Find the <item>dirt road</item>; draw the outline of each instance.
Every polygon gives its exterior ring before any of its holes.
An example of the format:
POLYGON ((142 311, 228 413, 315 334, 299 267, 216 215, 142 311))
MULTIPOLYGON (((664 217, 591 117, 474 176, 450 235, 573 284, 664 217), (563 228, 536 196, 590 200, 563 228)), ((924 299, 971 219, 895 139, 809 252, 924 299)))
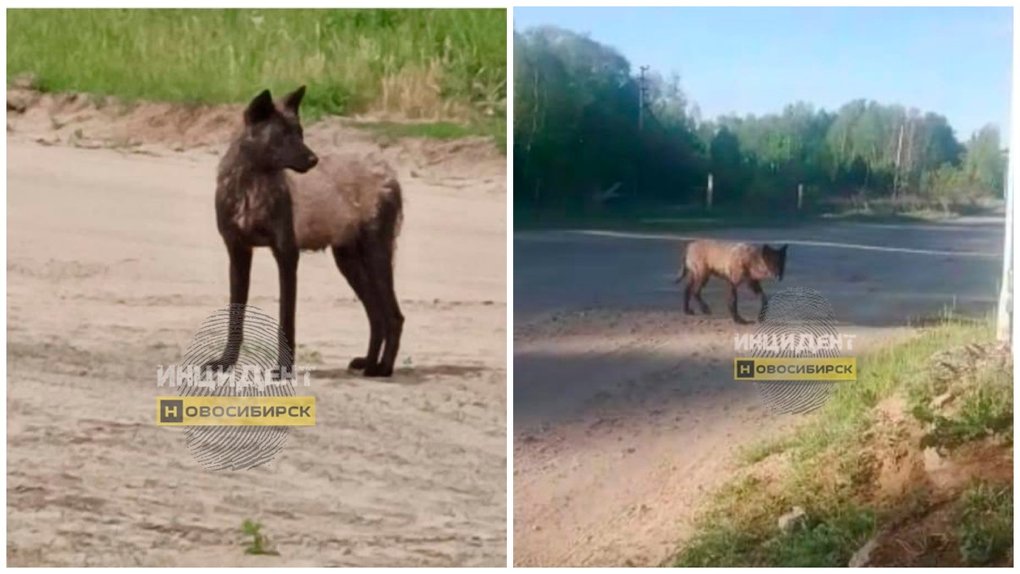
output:
MULTIPOLYGON (((699 505, 732 474, 740 447, 797 425, 799 416, 773 416, 763 406, 753 386, 732 381, 733 334, 754 329, 734 326, 725 316, 724 291, 716 279, 704 292, 716 315, 688 317, 680 313, 681 295, 673 281, 679 260, 678 239, 654 234, 561 231, 514 233, 514 563, 520 565, 656 565, 668 559, 688 533, 699 505)), ((971 220, 957 225, 913 225, 837 224, 799 228, 707 232, 700 235, 791 244, 784 282, 764 284, 770 294, 790 285, 816 289, 830 300, 843 333, 855 333, 858 351, 874 348, 906 334, 907 319, 937 315, 953 304, 959 313, 979 313, 994 307, 1001 262, 1002 220, 971 220)), ((758 301, 742 291, 740 308, 747 319, 757 314, 758 301)))
MULTIPOLYGON (((497 161, 478 165, 466 176, 432 164, 425 173, 412 159, 399 164, 407 208, 396 260, 397 291, 407 319, 397 372, 391 380, 366 379, 343 370, 349 359, 364 352, 368 327, 362 308, 326 253, 304 254, 300 262, 297 318, 298 364, 316 369, 310 388, 298 391, 318 398, 318 426, 293 430, 283 451, 270 465, 246 472, 209 472, 196 463, 184 443, 184 430, 155 427, 156 367, 175 363, 206 316, 228 303, 227 257, 215 227, 213 200, 217 147, 178 153, 136 147, 40 145, 23 125, 9 126, 7 284, 8 563, 12 565, 283 566, 505 565, 506 550, 506 324, 505 173, 497 161), (258 521, 280 556, 245 556, 241 524, 246 518, 258 521)), ((276 317, 278 286, 273 258, 261 250, 255 257, 250 303, 276 317)), ((320 132, 314 146, 321 155, 333 142, 320 132)))

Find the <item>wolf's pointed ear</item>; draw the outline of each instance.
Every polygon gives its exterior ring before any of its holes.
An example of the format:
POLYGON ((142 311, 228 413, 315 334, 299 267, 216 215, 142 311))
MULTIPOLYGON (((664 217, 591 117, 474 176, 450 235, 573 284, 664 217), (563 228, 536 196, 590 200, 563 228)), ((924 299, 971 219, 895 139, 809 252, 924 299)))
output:
POLYGON ((284 108, 290 111, 296 115, 298 114, 298 110, 306 90, 306 86, 302 85, 291 93, 284 97, 283 102, 284 108))
POLYGON ((788 247, 788 244, 784 244, 777 250, 780 252, 784 254, 784 256, 786 252, 788 247))
POLYGON ((265 89, 251 101, 244 113, 244 117, 246 125, 253 125, 266 120, 273 115, 275 108, 270 91, 265 89))

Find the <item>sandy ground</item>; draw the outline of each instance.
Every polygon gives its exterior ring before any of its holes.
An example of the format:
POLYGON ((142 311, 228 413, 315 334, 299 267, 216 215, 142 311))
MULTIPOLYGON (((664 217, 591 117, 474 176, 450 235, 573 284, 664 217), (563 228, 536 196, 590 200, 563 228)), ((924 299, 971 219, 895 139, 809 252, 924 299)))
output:
MULTIPOLYGON (((184 430, 155 427, 156 367, 177 362, 205 317, 228 302, 227 257, 214 224, 213 195, 218 143, 177 153, 167 146, 106 143, 70 126, 76 112, 88 127, 89 110, 75 109, 63 114, 27 114, 8 123, 8 332, 8 531, 7 553, 9 565, 320 566, 505 565, 506 555, 506 202, 504 161, 466 159, 472 170, 457 169, 456 149, 447 146, 446 164, 410 148, 387 150, 402 175, 406 212, 396 263, 397 291, 407 319, 397 372, 391 380, 365 379, 343 369, 367 344, 367 323, 362 308, 326 253, 305 254, 300 262, 297 325, 298 365, 316 369, 310 388, 297 391, 317 397, 318 425, 292 431, 283 452, 268 466, 245 472, 210 472, 197 465, 184 443, 184 430), (279 556, 245 556, 240 526, 245 519, 259 520, 279 556)), ((251 303, 276 317, 278 288, 273 257, 261 250, 254 258, 251 303)), ((308 139, 319 153, 345 145, 354 132, 312 128, 308 139)), ((350 145, 370 146, 363 137, 350 145)))
MULTIPOLYGON (((514 234, 514 564, 519 565, 658 565, 668 560, 692 529, 692 520, 711 492, 732 477, 742 447, 792 428, 808 415, 772 415, 752 385, 732 381, 733 335, 754 330, 754 326, 736 327, 725 316, 724 289, 716 279, 704 291, 715 315, 690 317, 682 315, 680 290, 672 283, 679 257, 677 238, 648 234, 555 231, 514 234)), ((797 286, 817 289, 830 300, 843 333, 855 334, 859 353, 909 335, 908 320, 937 315, 948 305, 963 313, 980 313, 994 306, 1001 263, 1002 220, 973 220, 957 225, 898 226, 839 224, 793 229, 761 229, 704 233, 708 236, 791 243, 785 281, 768 283, 766 292, 797 286)), ((741 310, 746 319, 755 317, 759 303, 748 293, 741 293, 741 310)))

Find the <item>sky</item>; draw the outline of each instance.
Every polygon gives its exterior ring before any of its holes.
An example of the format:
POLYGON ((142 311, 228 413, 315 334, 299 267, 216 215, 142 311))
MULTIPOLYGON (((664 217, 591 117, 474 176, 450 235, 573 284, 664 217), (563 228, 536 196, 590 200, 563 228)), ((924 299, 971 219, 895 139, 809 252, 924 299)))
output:
POLYGON ((553 25, 589 35, 593 40, 612 46, 629 60, 634 72, 644 64, 665 76, 676 71, 689 100, 698 105, 705 120, 727 113, 779 113, 786 104, 801 100, 832 111, 851 99, 864 98, 887 104, 895 103, 945 115, 962 141, 989 122, 998 125, 1006 140, 1010 124, 1012 33, 1012 8, 863 8, 766 8, 744 7, 720 8, 677 7, 637 8, 531 8, 514 8, 514 27, 518 32, 537 25, 553 25))

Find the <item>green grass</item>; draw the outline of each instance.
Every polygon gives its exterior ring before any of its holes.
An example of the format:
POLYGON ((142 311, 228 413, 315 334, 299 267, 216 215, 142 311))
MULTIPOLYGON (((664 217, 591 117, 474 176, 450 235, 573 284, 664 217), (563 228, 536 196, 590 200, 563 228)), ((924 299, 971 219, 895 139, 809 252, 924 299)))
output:
POLYGON ((915 417, 931 426, 923 441, 923 446, 931 446, 941 449, 951 449, 963 444, 995 435, 1002 435, 1011 438, 1013 422, 1013 393, 1011 373, 999 370, 977 374, 972 384, 968 385, 955 400, 959 405, 958 411, 948 415, 936 411, 931 406, 931 398, 935 397, 926 392, 915 393, 912 411, 915 417))
POLYGON ((636 207, 623 207, 591 211, 587 213, 546 211, 541 213, 519 206, 515 210, 513 227, 517 230, 532 230, 578 228, 657 233, 689 233, 718 229, 746 228, 793 227, 813 224, 850 223, 907 224, 938 224, 947 220, 910 214, 820 213, 771 213, 749 214, 720 209, 709 212, 702 210, 687 210, 682 213, 672 214, 670 206, 656 205, 647 205, 636 207))
POLYGON ((867 200, 867 207, 849 205, 847 201, 829 200, 815 208, 829 212, 829 217, 841 219, 870 221, 874 220, 938 222, 964 215, 989 215, 1002 214, 1004 206, 1001 202, 981 200, 963 202, 948 206, 948 211, 945 205, 927 195, 921 196, 914 195, 897 199, 882 197, 867 200))
POLYGON ((473 135, 472 130, 462 124, 446 122, 418 123, 373 122, 360 125, 369 129, 381 136, 394 139, 408 137, 427 138, 445 140, 462 138, 473 135))
POLYGON ((959 517, 957 532, 961 556, 966 564, 977 566, 986 565, 1003 558, 1012 547, 1013 537, 1013 494, 1011 485, 998 488, 982 483, 977 483, 968 489, 959 500, 959 517))
POLYGON ((269 538, 261 532, 262 524, 246 519, 242 525, 242 533, 246 536, 250 538, 245 547, 245 554, 256 555, 278 555, 279 553, 269 547, 269 538))
POLYGON ((817 220, 807 215, 750 215, 719 211, 670 215, 668 206, 647 205, 638 207, 606 210, 588 213, 558 213, 546 212, 537 214, 533 211, 517 206, 514 213, 514 230, 537 230, 578 228, 655 233, 686 233, 718 229, 745 228, 791 227, 808 224, 817 220))
POLYGON ((791 567, 812 567, 820 565, 844 565, 854 550, 873 532, 875 525, 875 518, 869 510, 855 507, 850 507, 821 519, 810 520, 805 525, 767 541, 762 550, 762 561, 767 564, 773 564, 791 567))
POLYGON ((845 212, 837 213, 824 213, 818 217, 826 221, 862 223, 901 224, 908 224, 919 223, 924 224, 941 223, 951 219, 942 213, 934 214, 927 212, 889 213, 845 212))
POLYGON ((867 430, 871 423, 872 408, 895 389, 916 383, 916 379, 924 374, 929 358, 939 350, 961 346, 969 343, 991 341, 994 335, 992 321, 969 321, 946 319, 940 325, 927 330, 906 343, 887 347, 879 351, 858 358, 859 379, 854 383, 840 386, 822 409, 817 419, 797 432, 790 444, 808 458, 835 445, 852 443, 867 430))
MULTIPOLYGON (((778 473, 777 484, 766 485, 753 475, 742 476, 722 487, 698 521, 697 530, 674 559, 677 566, 845 566, 851 556, 874 532, 883 509, 870 509, 860 503, 858 493, 874 480, 875 462, 866 449, 875 421, 875 405, 894 392, 919 386, 927 375, 932 355, 940 350, 993 340, 992 322, 947 320, 904 342, 858 358, 859 381, 839 386, 828 402, 810 420, 789 435, 743 448, 740 458, 746 466, 782 453, 787 463, 778 473), (804 525, 790 533, 780 533, 775 520, 794 505, 804 507, 809 518, 804 525)), ((975 394, 974 406, 961 409, 968 429, 987 429, 994 421, 1001 422, 1004 408, 1012 414, 1012 400, 1000 408, 989 408, 1009 386, 999 383, 992 389, 975 394)), ((1009 372, 999 377, 1008 380, 1009 372)))
POLYGON ((31 73, 41 89, 57 92, 71 91, 114 96, 124 99, 213 104, 246 102, 265 87, 279 95, 305 83, 309 88, 302 107, 307 118, 368 111, 392 112, 411 119, 454 120, 471 127, 485 125, 489 117, 501 119, 505 134, 506 64, 506 13, 503 9, 323 10, 177 10, 127 10, 123 9, 49 10, 12 9, 7 12, 8 80, 31 73))
POLYGON ((797 212, 786 210, 749 210, 743 206, 721 205, 707 211, 703 205, 688 204, 682 205, 648 201, 643 202, 619 200, 612 204, 581 209, 576 204, 548 207, 538 210, 520 198, 528 197, 532 190, 522 190, 514 209, 514 229, 521 230, 580 228, 642 232, 677 233, 694 232, 725 228, 745 228, 792 227, 815 224, 850 223, 900 224, 945 224, 954 218, 940 211, 879 209, 857 210, 836 205, 797 212))
POLYGON ((780 437, 775 439, 760 441, 741 447, 738 452, 738 459, 746 464, 754 464, 763 460, 775 454, 780 454, 789 448, 792 443, 788 437, 780 437))
POLYGON ((505 154, 506 146, 506 122, 502 119, 494 119, 490 118, 469 124, 449 122, 431 122, 419 123, 397 122, 365 122, 357 124, 375 133, 382 139, 389 142, 403 138, 426 138, 440 140, 453 140, 473 136, 488 136, 505 154))

